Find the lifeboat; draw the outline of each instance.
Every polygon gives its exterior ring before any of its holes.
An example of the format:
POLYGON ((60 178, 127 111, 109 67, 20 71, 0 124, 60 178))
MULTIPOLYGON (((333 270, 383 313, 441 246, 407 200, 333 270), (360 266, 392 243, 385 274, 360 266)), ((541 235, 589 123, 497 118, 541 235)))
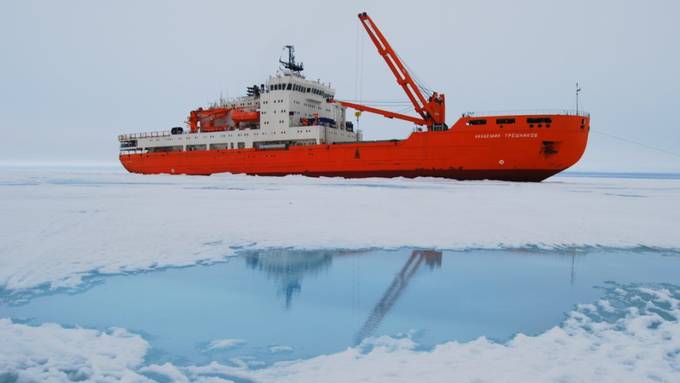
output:
POLYGON ((237 124, 243 122, 258 122, 260 118, 260 113, 256 111, 233 110, 231 113, 231 117, 234 123, 237 124))

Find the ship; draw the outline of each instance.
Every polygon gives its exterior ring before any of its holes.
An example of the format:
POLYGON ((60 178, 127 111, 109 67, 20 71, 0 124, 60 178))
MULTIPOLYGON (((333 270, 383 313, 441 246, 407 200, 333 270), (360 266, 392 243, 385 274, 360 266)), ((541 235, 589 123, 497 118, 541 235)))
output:
POLYGON ((245 96, 229 100, 222 99, 206 107, 191 111, 184 127, 174 127, 166 131, 119 135, 120 151, 119 158, 125 169, 132 173, 202 175, 225 173, 271 176, 299 175, 355 178, 376 177, 437 177, 461 180, 490 180, 540 182, 574 165, 585 152, 590 128, 590 114, 577 109, 545 113, 464 113, 451 125, 446 124, 445 94, 430 91, 420 86, 369 15, 360 12, 359 20, 414 109, 415 115, 402 114, 360 103, 335 99, 335 90, 329 83, 305 78, 303 63, 296 61, 294 46, 286 45, 287 59, 280 58, 281 69, 264 83, 248 87, 245 96), (414 130, 404 139, 371 141, 363 139, 363 134, 348 117, 347 109, 354 109, 357 120, 363 112, 414 123, 414 130))

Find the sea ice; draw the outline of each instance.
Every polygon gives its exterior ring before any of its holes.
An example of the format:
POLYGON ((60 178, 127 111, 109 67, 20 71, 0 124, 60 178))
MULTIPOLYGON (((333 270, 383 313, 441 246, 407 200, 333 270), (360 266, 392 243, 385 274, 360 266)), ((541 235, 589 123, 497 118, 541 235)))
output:
POLYGON ((222 340, 217 340, 213 341, 207 346, 207 350, 214 350, 225 349, 235 347, 244 343, 245 343, 243 340, 239 339, 220 339, 222 340))
POLYGON ((83 277, 216 261, 233 254, 235 249, 289 247, 313 249, 330 248, 412 247, 450 249, 520 247, 533 246, 547 248, 582 246, 680 248, 677 225, 680 220, 680 180, 555 177, 543 183, 463 182, 439 179, 371 179, 309 178, 298 176, 275 178, 225 174, 206 177, 136 175, 119 172, 71 172, 0 169, 0 283, 0 287, 14 292, 44 286, 55 288, 79 286, 83 277))
POLYGON ((105 382, 124 381, 142 381, 146 379, 136 371, 142 364, 149 345, 145 340, 122 329, 112 329, 107 332, 77 328, 64 328, 55 324, 44 324, 36 327, 12 322, 7 319, 0 319, 0 381, 14 382, 45 381, 80 381, 84 380, 105 382))
MULTIPOLYGON (((14 170, 0 170, 0 288, 10 295, 41 288, 70 288, 93 276, 218 261, 242 248, 385 248, 408 247, 449 249, 523 247, 551 248, 601 246, 621 248, 648 247, 680 250, 677 224, 680 220, 680 180, 555 177, 538 185, 486 181, 463 182, 435 179, 315 179, 296 176, 277 178, 220 175, 208 177, 142 176, 118 172, 14 170)), ((466 343, 450 342, 422 352, 411 339, 379 338, 342 352, 254 369, 255 361, 225 365, 214 363, 198 366, 144 364, 149 345, 143 338, 121 328, 103 331, 46 324, 31 326, 0 318, 0 380, 18 381, 75 380, 112 381, 143 381, 160 376, 172 381, 349 381, 525 381, 677 381, 680 374, 680 304, 678 291, 672 286, 618 286, 606 299, 575 309, 563 324, 534 337, 519 334, 505 344, 482 338, 466 343)), ((212 344, 215 348, 233 346, 232 338, 212 344)))

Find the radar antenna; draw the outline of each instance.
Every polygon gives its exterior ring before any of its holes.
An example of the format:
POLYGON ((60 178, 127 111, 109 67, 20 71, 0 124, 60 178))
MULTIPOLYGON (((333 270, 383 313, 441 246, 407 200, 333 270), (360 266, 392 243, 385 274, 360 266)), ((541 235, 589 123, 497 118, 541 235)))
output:
POLYGON ((295 72, 299 72, 303 71, 303 63, 295 63, 294 45, 287 45, 283 48, 288 50, 288 60, 284 61, 280 58, 279 62, 283 65, 283 67, 291 71, 295 72))

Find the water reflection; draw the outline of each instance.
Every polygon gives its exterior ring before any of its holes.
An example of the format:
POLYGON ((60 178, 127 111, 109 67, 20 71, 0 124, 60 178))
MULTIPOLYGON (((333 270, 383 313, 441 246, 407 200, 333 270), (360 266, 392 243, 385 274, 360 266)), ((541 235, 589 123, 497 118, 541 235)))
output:
POLYGON ((657 252, 638 252, 595 249, 588 251, 501 250, 437 251, 405 249, 391 250, 371 249, 360 251, 312 251, 278 250, 250 252, 223 263, 107 277, 89 288, 73 294, 58 292, 31 297, 20 304, 0 304, 0 318, 12 318, 34 324, 52 322, 70 326, 103 329, 121 327, 143 335, 152 343, 152 362, 208 363, 213 360, 229 363, 232 358, 254 358, 267 363, 341 351, 366 337, 387 335, 392 336, 409 332, 419 346, 428 347, 450 340, 465 342, 483 336, 501 342, 520 332, 530 335, 539 333, 562 322, 565 314, 578 303, 593 302, 600 298, 604 281, 623 283, 679 283, 680 257, 657 252), (209 346, 216 340, 242 339, 238 346, 219 348, 209 346))
POLYGON ((411 279, 416 273, 424 261, 429 268, 429 270, 440 269, 442 261, 442 253, 437 251, 418 250, 414 250, 406 263, 395 277, 392 283, 372 310, 370 315, 355 337, 355 343, 359 343, 364 339, 373 334, 387 314, 397 301, 403 292, 407 287, 411 279))
MULTIPOLYGON (((305 275, 315 275, 330 268, 334 257, 353 255, 370 254, 370 252, 332 251, 319 251, 315 252, 305 251, 277 250, 251 252, 244 256, 247 267, 263 272, 278 284, 278 294, 284 297, 284 306, 287 310, 291 308, 293 297, 302 291, 302 280, 305 275)), ((373 334, 389 311, 395 304, 423 263, 427 266, 430 271, 440 268, 442 263, 442 252, 430 250, 413 250, 410 256, 371 311, 369 316, 355 336, 355 344, 373 334)), ((354 283, 358 282, 355 274, 354 283)))
POLYGON ((333 256, 333 252, 327 251, 311 252, 278 250, 271 250, 269 251, 248 253, 245 257, 246 264, 249 268, 264 272, 270 278, 274 280, 279 286, 278 293, 284 297, 284 304, 286 309, 290 309, 293 297, 301 292, 301 282, 305 274, 309 274, 314 275, 329 268, 332 262, 333 256))

